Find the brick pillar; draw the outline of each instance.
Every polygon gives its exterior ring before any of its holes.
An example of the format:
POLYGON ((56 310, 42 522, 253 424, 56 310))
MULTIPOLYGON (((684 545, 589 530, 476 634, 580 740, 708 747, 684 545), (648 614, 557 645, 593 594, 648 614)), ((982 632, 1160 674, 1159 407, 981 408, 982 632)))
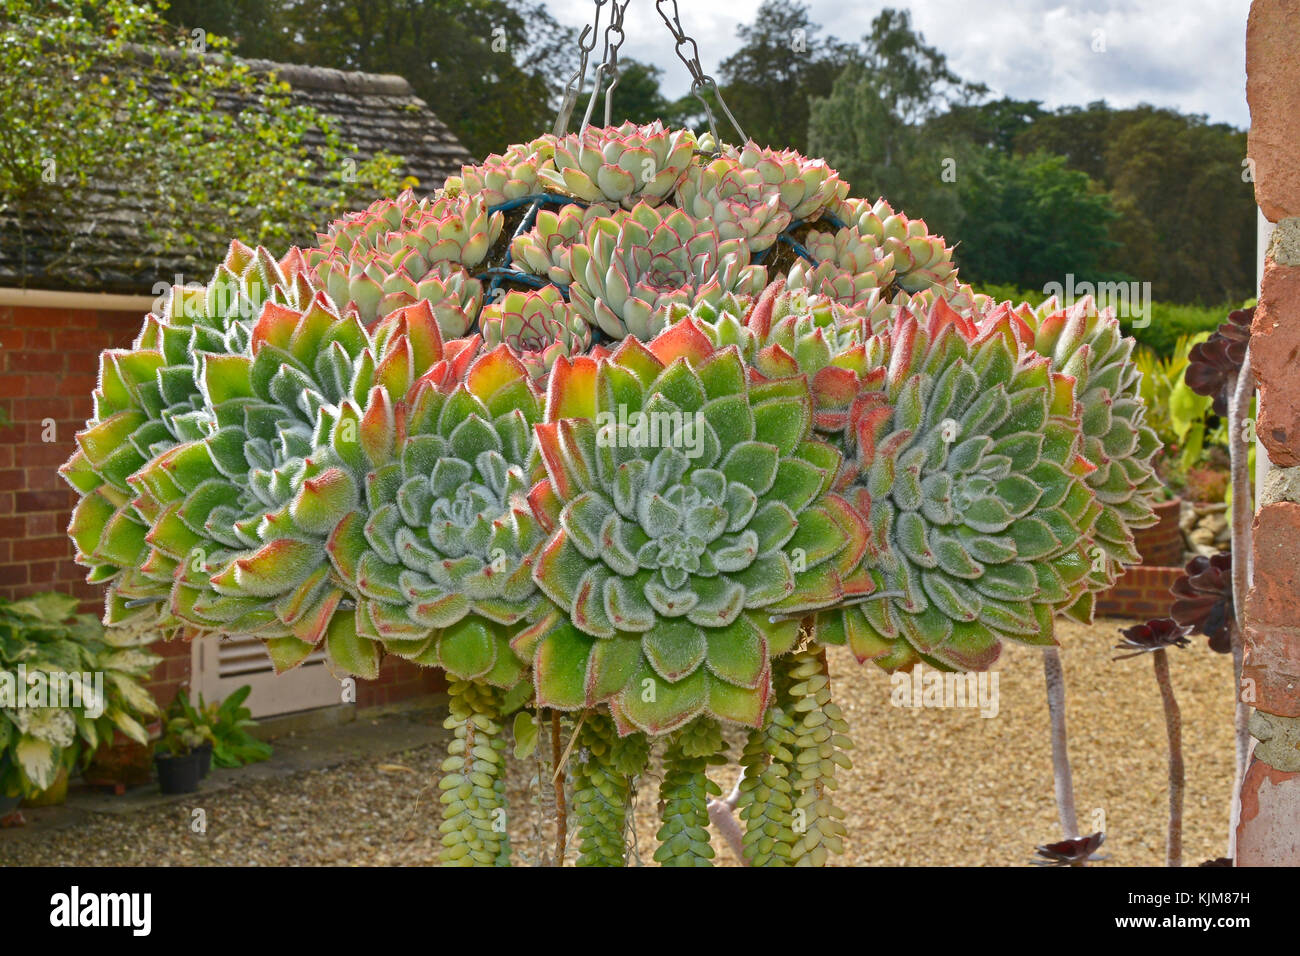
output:
POLYGON ((1276 226, 1268 248, 1252 335, 1251 356, 1260 395, 1258 434, 1274 467, 1262 487, 1254 524, 1254 575, 1245 604, 1245 656, 1241 693, 1256 708, 1249 727, 1258 742, 1248 766, 1241 793, 1242 811, 1237 833, 1237 864, 1243 866, 1300 866, 1300 51, 1294 39, 1300 35, 1300 0, 1255 0, 1250 11, 1247 33, 1247 92, 1251 113, 1248 154, 1253 161, 1256 197, 1264 216, 1276 226))

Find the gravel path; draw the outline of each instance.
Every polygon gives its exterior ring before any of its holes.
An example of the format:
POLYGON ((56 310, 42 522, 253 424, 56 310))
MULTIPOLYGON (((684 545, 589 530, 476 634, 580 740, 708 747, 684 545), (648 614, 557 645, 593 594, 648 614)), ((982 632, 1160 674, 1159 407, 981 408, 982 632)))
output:
MULTIPOLYGON (((854 770, 842 774, 838 801, 848 812, 847 852, 834 865, 1022 865, 1032 856, 1034 844, 1058 839, 1040 653, 1011 646, 998 666, 999 713, 988 720, 973 710, 892 707, 889 676, 857 665, 844 650, 830 651, 833 689, 852 726, 854 770)), ((353 760, 333 768, 255 782, 203 796, 201 806, 186 802, 122 815, 95 814, 89 821, 27 839, 0 839, 0 863, 36 865, 200 865, 431 864, 438 858, 436 769, 443 756, 439 746, 382 758, 353 760), (206 817, 206 832, 195 832, 196 809, 206 817)), ((1106 829, 1109 865, 1161 865, 1164 857, 1166 763, 1163 715, 1149 657, 1111 663, 1117 621, 1102 621, 1090 628, 1064 623, 1060 634, 1069 690, 1071 749, 1081 827, 1106 829)), ((1212 654, 1199 637, 1190 648, 1171 652, 1171 667, 1182 713, 1188 773, 1184 860, 1190 865, 1223 854, 1232 768, 1231 666, 1228 657, 1212 654)), ((535 827, 531 813, 533 762, 510 762, 511 831, 521 863, 535 860, 535 827)), ((653 774, 644 780, 637 801, 637 845, 644 862, 653 854, 656 798, 653 774)), ((725 790, 734 782, 735 767, 720 768, 714 776, 725 790)), ((715 835, 719 864, 735 864, 730 852, 715 835)), ((731 735, 733 758, 739 751, 740 734, 731 735)))

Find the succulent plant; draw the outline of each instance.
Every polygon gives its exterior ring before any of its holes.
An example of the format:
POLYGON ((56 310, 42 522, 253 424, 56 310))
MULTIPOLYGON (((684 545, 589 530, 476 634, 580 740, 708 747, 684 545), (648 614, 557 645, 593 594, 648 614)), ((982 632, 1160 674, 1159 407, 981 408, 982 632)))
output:
POLYGON ((441 768, 444 774, 439 783, 440 801, 444 808, 441 826, 443 848, 441 859, 444 865, 467 866, 509 866, 510 846, 505 824, 505 742, 501 732, 501 692, 494 687, 480 685, 467 680, 454 680, 449 683, 449 715, 443 725, 454 734, 441 768))
POLYGON ((511 631, 539 615, 541 598, 529 571, 546 534, 528 503, 532 426, 542 418, 541 400, 523 366, 503 345, 470 364, 462 383, 448 389, 423 382, 398 415, 386 391, 374 390, 365 409, 345 400, 330 433, 362 500, 332 526, 327 549, 333 568, 357 602, 358 633, 396 655, 447 670, 453 676, 509 688, 522 676, 522 666, 508 648, 511 631), (342 438, 351 425, 359 438, 348 446, 342 438))
POLYGON ((1186 647, 1189 643, 1186 635, 1191 631, 1190 627, 1180 625, 1171 618, 1162 618, 1120 629, 1121 641, 1114 648, 1131 652, 1116 656, 1114 660, 1121 660, 1173 646, 1186 647))
POLYGON ((1222 552, 1212 556, 1197 555, 1189 561, 1170 589, 1175 599, 1170 615, 1176 622, 1208 637, 1210 648, 1219 653, 1228 653, 1232 650, 1230 629, 1233 624, 1235 612, 1232 585, 1232 552, 1222 552))
POLYGON ((491 348, 504 343, 534 379, 544 378, 559 356, 577 356, 585 353, 591 347, 591 329, 582 319, 573 313, 553 285, 534 291, 512 290, 484 309, 480 323, 486 346, 491 348))
POLYGON ((1050 866, 1081 866, 1090 860, 1097 859, 1094 854, 1104 842, 1106 836, 1101 832, 1096 832, 1085 836, 1068 839, 1036 847, 1038 858, 1031 860, 1035 865, 1050 866))
POLYGON ((1208 339, 1193 346, 1188 355, 1188 364, 1184 374, 1185 383, 1197 394, 1213 397, 1213 412, 1221 417, 1228 416, 1229 384, 1242 367, 1249 344, 1255 307, 1230 311, 1227 318, 1208 339))
POLYGON ((571 250, 574 243, 583 241, 588 225, 597 221, 616 225, 626 215, 623 210, 597 204, 585 206, 570 202, 557 210, 539 209, 532 228, 512 238, 510 250, 513 268, 542 277, 555 285, 566 286, 572 282, 574 274, 571 264, 571 250))
POLYGON ((538 585, 561 610, 517 638, 515 647, 532 658, 539 702, 564 711, 608 702, 620 727, 662 734, 704 714, 758 727, 767 703, 770 657, 791 647, 797 623, 771 617, 801 613, 839 598, 845 585, 840 572, 853 570, 865 545, 862 525, 842 499, 827 492, 839 463, 833 448, 810 437, 811 407, 800 379, 750 385, 736 349, 715 350, 696 326, 683 321, 646 346, 629 338, 607 359, 559 360, 552 374, 547 423, 536 430, 548 477, 533 498, 554 530, 533 572, 538 585))
POLYGON ((709 765, 726 762, 722 755, 726 748, 718 722, 703 717, 678 730, 669 740, 665 750, 663 777, 659 791, 662 824, 657 834, 659 842, 654 858, 663 865, 672 867, 711 866, 716 855, 709 843, 709 820, 707 804, 710 797, 721 795, 721 789, 706 776, 709 765))
POLYGON ((920 660, 942 668, 984 669, 998 657, 1002 640, 1053 644, 1053 615, 1081 597, 1091 565, 1085 547, 1099 508, 1083 479, 1090 467, 1079 455, 1079 424, 1071 380, 1052 371, 1046 358, 1023 354, 1005 319, 980 333, 950 309, 935 308, 926 322, 901 312, 893 328, 884 387, 859 395, 842 438, 847 460, 837 485, 870 526, 872 542, 865 559, 878 593, 818 617, 819 640, 848 643, 860 660, 871 659, 886 669, 908 667, 920 660))
POLYGON ((888 287, 895 277, 893 255, 885 252, 871 239, 861 237, 855 229, 847 227, 834 232, 813 231, 805 239, 805 246, 816 264, 800 260, 789 271, 789 286, 794 289, 804 289, 827 296, 846 305, 856 305, 867 301, 872 291, 888 287))
POLYGON ((778 188, 781 206, 795 222, 814 220, 846 198, 849 187, 825 161, 820 159, 811 160, 794 150, 776 150, 760 147, 751 141, 742 148, 732 153, 743 168, 755 170, 767 184, 778 188))
POLYGON ((749 264, 749 252, 741 240, 723 240, 709 222, 696 220, 677 208, 664 213, 640 202, 621 221, 601 220, 589 224, 583 242, 575 243, 570 252, 573 281, 570 291, 572 308, 588 322, 616 340, 630 334, 646 341, 664 327, 664 308, 675 303, 691 304, 718 299, 726 293, 757 294, 767 279, 764 268, 749 264))
POLYGON ((757 169, 748 169, 735 159, 720 157, 705 165, 692 166, 678 188, 679 206, 698 220, 711 222, 723 239, 741 239, 756 253, 768 249, 791 223, 790 208, 782 204, 780 185, 768 183, 757 169))
POLYGON ((378 200, 365 210, 347 215, 331 224, 325 234, 318 235, 318 247, 302 251, 303 260, 340 308, 354 307, 366 324, 420 300, 430 301, 444 334, 450 339, 466 334, 482 302, 482 285, 467 272, 481 264, 499 238, 504 221, 500 213, 489 212, 488 203, 482 195, 445 196, 418 200, 409 189, 392 200, 378 200))
POLYGON ((80 495, 68 530, 76 547, 76 561, 91 569, 87 580, 107 584, 108 620, 114 623, 145 613, 142 605, 127 606, 126 601, 144 602, 170 594, 170 567, 160 575, 146 539, 158 516, 141 507, 130 479, 153 459, 184 443, 202 441, 218 426, 202 389, 205 370, 247 350, 253 324, 266 301, 301 302, 312 295, 303 276, 286 272, 265 249, 253 250, 235 241, 207 286, 174 286, 160 312, 147 314, 140 333, 129 349, 104 351, 101 356, 99 383, 94 395, 94 416, 77 436, 78 450, 59 471, 80 495))
POLYGON ((542 167, 552 168, 556 137, 548 134, 525 144, 513 145, 500 154, 489 154, 481 164, 463 166, 460 177, 450 177, 443 188, 446 195, 480 195, 488 207, 495 207, 541 192, 538 175, 542 167))
POLYGON ((952 249, 947 247, 942 237, 931 234, 924 220, 910 220, 895 211, 883 198, 873 204, 861 199, 846 199, 835 208, 835 215, 860 236, 881 249, 883 254, 889 257, 900 287, 911 294, 936 286, 944 286, 955 278, 956 268, 952 260, 952 249))
POLYGON ((587 202, 612 202, 630 209, 640 201, 655 206, 672 193, 693 159, 695 136, 688 130, 669 130, 658 120, 642 127, 629 122, 617 127, 602 128, 594 127, 561 138, 554 144, 553 169, 548 165, 539 169, 538 178, 559 192, 587 202))
MULTIPOLYGON (((1153 430, 1145 424, 1145 409, 1140 396, 1140 373, 1132 358, 1133 340, 1124 335, 1112 310, 1098 311, 1090 296, 1064 310, 1051 298, 1037 310, 1003 304, 980 321, 986 326, 1006 320, 1031 349, 1050 359, 1054 371, 1074 378, 1082 433, 1081 454, 1093 467, 1084 478, 1101 509, 1093 529, 1093 590, 1103 590, 1114 584, 1122 565, 1141 563, 1134 544, 1133 530, 1148 527, 1157 521, 1153 506, 1163 488, 1151 462, 1161 443, 1153 430)), ((1078 616, 1084 620, 1091 620, 1091 596, 1078 616)))
POLYGON ((625 859, 625 833, 629 825, 630 800, 636 777, 644 771, 650 753, 650 742, 643 734, 632 734, 620 737, 612 720, 606 713, 592 712, 587 715, 578 732, 579 754, 571 764, 574 780, 574 813, 577 826, 578 866, 623 866, 625 859))

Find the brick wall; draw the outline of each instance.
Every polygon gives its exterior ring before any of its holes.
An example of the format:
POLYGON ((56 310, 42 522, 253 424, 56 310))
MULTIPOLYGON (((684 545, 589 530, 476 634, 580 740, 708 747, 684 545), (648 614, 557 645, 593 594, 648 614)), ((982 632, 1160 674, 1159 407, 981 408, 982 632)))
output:
POLYGON ((44 590, 59 590, 96 602, 100 590, 84 582, 85 570, 73 563, 71 543, 64 534, 76 496, 55 471, 75 450, 74 436, 91 413, 100 350, 128 346, 138 330, 141 317, 131 313, 0 306, 0 404, 13 424, 0 430, 0 596, 12 598, 44 590))
POLYGON ((1136 566, 1127 568, 1112 589, 1098 595, 1095 616, 1134 619, 1141 621, 1168 616, 1173 599, 1170 593, 1170 588, 1183 569, 1177 566, 1136 566))
MULTIPOLYGON (((75 451, 75 435, 91 415, 101 350, 128 347, 139 331, 142 316, 131 312, 0 306, 0 404, 13 424, 0 430, 0 596, 11 599, 50 589, 82 597, 85 611, 102 611, 102 588, 85 583, 85 570, 73 561, 74 548, 65 533, 76 497, 56 471, 75 451)), ((441 674, 397 659, 386 661, 378 679, 358 683, 358 705, 370 707, 445 688, 441 674)), ((165 707, 190 673, 190 646, 183 641, 155 644, 154 651, 164 657, 148 687, 165 707)))

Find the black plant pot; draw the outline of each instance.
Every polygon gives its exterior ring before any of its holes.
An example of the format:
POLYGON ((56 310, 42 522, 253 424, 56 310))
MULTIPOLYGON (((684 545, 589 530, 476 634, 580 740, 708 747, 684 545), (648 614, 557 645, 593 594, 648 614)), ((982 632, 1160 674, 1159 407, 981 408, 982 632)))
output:
POLYGON ((199 752, 195 751, 181 756, 158 754, 155 758, 161 792, 165 794, 183 794, 195 792, 198 788, 201 777, 201 758, 199 752))
POLYGON ((19 808, 22 800, 22 796, 15 796, 11 797, 0 794, 0 818, 5 817, 19 808))
POLYGON ((199 757, 200 767, 200 778, 206 778, 209 774, 211 768, 213 747, 212 743, 205 743, 194 749, 194 754, 199 757))

